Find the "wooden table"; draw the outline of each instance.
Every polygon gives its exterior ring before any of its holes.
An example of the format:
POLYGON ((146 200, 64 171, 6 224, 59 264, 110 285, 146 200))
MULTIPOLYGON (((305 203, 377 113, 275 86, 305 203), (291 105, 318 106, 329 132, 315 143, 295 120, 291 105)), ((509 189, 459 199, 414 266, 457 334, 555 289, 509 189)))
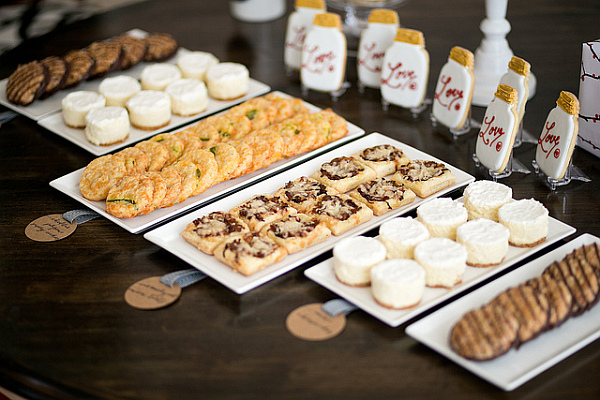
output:
MULTIPOLYGON (((87 164, 94 156, 20 116, 0 129, 1 198, 0 233, 0 385, 28 398, 120 398, 143 399, 226 398, 474 398, 530 399, 599 398, 600 342, 593 343, 512 392, 505 393, 405 335, 406 324, 394 329, 361 310, 348 315, 348 325, 341 335, 326 342, 305 342, 286 332, 285 317, 299 306, 337 297, 302 274, 320 258, 241 296, 210 279, 185 289, 178 302, 162 310, 146 312, 130 308, 122 298, 127 287, 140 279, 188 268, 187 264, 138 235, 130 234, 104 218, 82 224, 70 238, 52 243, 35 243, 24 235, 25 226, 39 216, 80 208, 80 204, 49 186, 49 182, 87 164)), ((252 77, 290 95, 302 96, 298 80, 286 75, 282 61, 285 18, 262 24, 239 23, 229 16, 227 1, 149 1, 82 21, 32 41, 0 57, 0 77, 5 78, 20 63, 77 48, 139 26, 143 30, 172 33, 185 48, 211 52, 221 59, 247 64, 252 77)), ((537 95, 528 103, 523 127, 537 137, 561 90, 578 93, 582 42, 597 39, 600 9, 594 0, 574 2, 532 0, 510 2, 507 16, 513 28, 508 38, 513 51, 530 62, 538 80, 537 95)), ((313 91, 304 99, 320 107, 329 107, 368 132, 378 131, 445 160, 480 179, 490 178, 475 167, 471 159, 476 131, 454 141, 444 129, 434 129, 426 117, 414 120, 408 112, 394 108, 384 113, 378 92, 369 90, 361 95, 356 87, 356 70, 351 59, 347 78, 353 85, 338 102, 313 91)), ((484 1, 413 0, 399 10, 402 26, 423 30, 431 59, 430 97, 436 77, 453 45, 475 50, 481 39, 479 25, 484 15, 484 1)), ((573 162, 593 180, 589 183, 573 182, 552 192, 533 174, 515 174, 502 181, 513 188, 515 198, 535 198, 545 204, 552 216, 576 228, 578 233, 600 234, 600 163, 595 156, 576 148, 573 162)), ((528 166, 534 157, 535 145, 525 144, 515 150, 515 157, 528 166)), ((476 107, 472 117, 481 120, 484 110, 476 107)))

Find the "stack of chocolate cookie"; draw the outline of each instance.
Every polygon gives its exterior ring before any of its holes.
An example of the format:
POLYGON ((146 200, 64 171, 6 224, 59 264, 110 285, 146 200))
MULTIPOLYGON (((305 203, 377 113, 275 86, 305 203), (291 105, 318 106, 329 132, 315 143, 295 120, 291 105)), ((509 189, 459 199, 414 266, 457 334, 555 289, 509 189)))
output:
POLYGON ((485 306, 468 312, 453 326, 450 336, 450 345, 453 350, 463 357, 475 360, 490 360, 534 338, 543 332, 561 324, 571 316, 580 315, 596 303, 600 296, 600 247, 596 242, 579 248, 569 254, 565 258, 550 265, 538 276, 501 293, 485 306))
POLYGON ((20 66, 9 76, 6 88, 6 96, 11 103, 22 106, 26 106, 38 99, 47 98, 61 89, 74 87, 87 80, 100 78, 114 71, 129 69, 143 61, 150 62, 156 62, 163 61, 175 55, 179 46, 177 41, 170 35, 163 33, 154 33, 142 38, 137 38, 126 34, 107 40, 94 42, 83 49, 71 50, 61 57, 51 56, 39 61, 34 61, 20 66))

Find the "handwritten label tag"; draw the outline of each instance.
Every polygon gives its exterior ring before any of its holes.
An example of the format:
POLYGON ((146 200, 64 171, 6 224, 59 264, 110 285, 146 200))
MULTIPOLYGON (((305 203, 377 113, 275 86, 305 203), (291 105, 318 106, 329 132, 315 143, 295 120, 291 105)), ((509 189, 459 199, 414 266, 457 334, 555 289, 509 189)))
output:
POLYGON ((182 290, 180 286, 175 284, 171 287, 160 282, 161 276, 155 276, 136 282, 127 289, 124 296, 127 303, 132 307, 143 310, 153 310, 165 307, 175 302, 180 297, 182 290))
POLYGON ((319 303, 312 303, 298 308, 291 312, 286 319, 286 327, 291 334, 301 339, 309 341, 321 341, 330 339, 340 334, 344 329, 346 325, 346 318, 345 314, 341 313, 333 317, 323 310, 323 304, 319 303))
POLYGON ((77 223, 71 223, 63 218, 62 214, 51 214, 36 219, 29 224, 25 229, 26 236, 32 240, 40 242, 52 242, 60 240, 69 236, 76 230, 77 223))

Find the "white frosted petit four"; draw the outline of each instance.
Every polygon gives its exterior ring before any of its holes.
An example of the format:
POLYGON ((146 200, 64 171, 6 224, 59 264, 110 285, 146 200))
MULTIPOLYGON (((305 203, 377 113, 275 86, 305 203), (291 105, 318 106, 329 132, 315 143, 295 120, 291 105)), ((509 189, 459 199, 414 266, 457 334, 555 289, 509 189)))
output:
POLYGON ((168 85, 176 80, 181 79, 182 77, 180 69, 175 65, 167 63, 156 63, 145 67, 142 71, 140 81, 143 90, 154 90, 161 91, 165 89, 168 85))
POLYGON ((503 261, 508 251, 509 243, 509 229, 497 222, 484 218, 479 219, 471 220, 462 225, 457 228, 457 236, 456 241, 464 245, 468 252, 467 265, 475 267, 486 267, 499 264, 503 261))
POLYGON ((136 128, 144 130, 154 130, 168 125, 171 119, 171 100, 168 94, 162 91, 146 90, 142 90, 127 101, 126 106, 129 113, 131 124, 136 128))
POLYGON ((124 75, 105 78, 99 85, 98 90, 101 95, 105 97, 107 106, 114 106, 125 107, 126 101, 141 90, 141 85, 138 80, 130 76, 124 75))
POLYGON ((88 141, 96 145, 110 145, 121 142, 128 137, 130 130, 130 123, 127 111, 124 107, 112 106, 92 109, 85 117, 86 122, 85 135, 88 141))
POLYGON ((370 275, 370 268, 386 259, 386 248, 380 241, 374 238, 362 236, 344 238, 333 247, 333 257, 334 271, 338 280, 343 283, 350 286, 368 286, 371 280, 370 275))
POLYGON ((286 30, 284 53, 284 62, 287 67, 296 70, 300 70, 301 66, 302 48, 306 35, 312 24, 316 15, 326 11, 326 6, 324 0, 295 0, 295 10, 290 13, 287 23, 286 30))
POLYGON ((507 85, 500 84, 491 102, 488 106, 477 138, 475 150, 478 160, 489 170, 495 173, 500 173, 505 170, 512 154, 513 147, 517 132, 518 126, 517 103, 517 93, 515 89, 507 85))
POLYGON ((249 89, 249 70, 243 65, 238 63, 228 62, 224 62, 211 67, 206 71, 205 79, 209 95, 213 98, 220 100, 231 100, 245 95, 249 89))
POLYGON ((70 93, 63 98, 61 102, 63 120, 68 127, 75 128, 85 128, 85 117, 90 110, 96 108, 105 107, 106 101, 104 97, 98 93, 90 91, 76 91, 70 93))
POLYGON ((165 92, 171 97, 171 109, 173 114, 181 116, 189 116, 197 114, 207 109, 209 102, 208 93, 204 82, 194 79, 181 79, 171 83, 165 88, 165 92))
POLYGON ((384 57, 387 50, 393 43, 399 26, 399 19, 396 11, 385 9, 375 9, 370 12, 367 23, 367 27, 361 32, 359 43, 357 58, 357 69, 359 82, 366 87, 375 88, 380 88, 381 84, 381 74, 384 57))
POLYGON ((371 269, 371 285, 372 295, 376 302, 387 308, 394 309, 404 309, 412 307, 418 304, 421 300, 425 286, 425 271, 422 266, 414 260, 404 259, 385 260, 371 269))
POLYGON ((322 13, 315 16, 313 23, 306 36, 302 53, 302 62, 300 74, 302 85, 309 89, 324 92, 334 92, 340 90, 345 79, 346 57, 346 38, 341 29, 342 25, 340 15, 332 13, 322 13))
POLYGON ((413 258, 414 247, 422 241, 428 239, 430 235, 429 231, 423 223, 411 217, 398 217, 387 221, 382 224, 379 229, 379 240, 385 245, 387 252, 387 258, 413 258))
POLYGON ((426 285, 430 287, 442 287, 449 288, 462 281, 462 276, 466 268, 468 255, 465 246, 447 238, 435 237, 419 243, 415 248, 414 255, 417 262, 425 269, 426 275, 426 285))
POLYGON ((429 54, 425 49, 423 33, 419 31, 400 28, 397 32, 394 42, 386 51, 381 74, 381 89, 382 98, 391 104, 405 108, 418 107, 423 103, 426 93, 429 75, 429 54))
POLYGON ((442 68, 437 81, 433 102, 432 113, 436 121, 452 129, 459 129, 466 123, 469 114, 474 87, 474 77, 473 73, 474 57, 473 53, 468 50, 458 46, 454 46, 451 50, 448 60, 442 68))
POLYGON ((499 209, 498 214, 499 222, 510 230, 509 244, 518 247, 532 247, 545 241, 548 231, 548 225, 549 213, 545 206, 541 203, 534 199, 522 199, 505 204, 499 209))
POLYGON ((512 188, 499 182, 485 180, 481 180, 470 183, 463 192, 464 201, 464 205, 468 213, 469 219, 472 220, 479 218, 486 218, 494 221, 498 221, 498 208, 512 200, 512 188))
POLYGON ((420 205, 417 209, 417 219, 424 224, 430 233, 430 237, 445 237, 454 240, 456 237, 456 231, 457 227, 466 222, 468 218, 468 213, 463 204, 450 198, 437 198, 420 205))
POLYGON ((182 78, 187 79, 195 79, 204 81, 206 72, 209 68, 219 63, 219 59, 211 53, 200 51, 193 51, 182 54, 177 61, 177 65, 181 71, 182 78))
POLYGON ((548 115, 537 144, 535 160, 541 171, 548 177, 555 180, 562 179, 570 162, 578 134, 579 120, 579 102, 576 96, 568 92, 562 91, 556 103, 557 105, 548 115))

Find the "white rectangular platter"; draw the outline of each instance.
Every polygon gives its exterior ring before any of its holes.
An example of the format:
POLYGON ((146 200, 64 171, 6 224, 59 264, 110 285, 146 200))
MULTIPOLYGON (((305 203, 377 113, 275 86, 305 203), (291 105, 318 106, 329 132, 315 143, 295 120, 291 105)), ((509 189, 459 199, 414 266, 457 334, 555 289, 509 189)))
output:
MULTIPOLYGON (((276 162, 268 167, 240 177, 233 180, 223 182, 211 187, 201 194, 189 198, 185 201, 167 208, 159 209, 147 214, 128 219, 121 219, 113 216, 105 211, 105 201, 91 201, 84 198, 81 194, 79 188, 79 181, 84 169, 79 169, 50 182, 50 186, 68 195, 131 233, 138 233, 148 229, 152 226, 172 218, 193 208, 198 207, 226 194, 269 176, 277 173, 291 165, 301 162, 329 149, 364 135, 364 130, 353 124, 348 123, 348 134, 343 138, 310 152, 276 162)), ((311 113, 320 110, 316 106, 306 103, 311 113)), ((279 92, 273 92, 282 97, 289 95, 279 92)))
POLYGON ((462 277, 462 282, 450 289, 442 288, 432 288, 426 287, 420 303, 413 307, 401 310, 388 309, 376 303, 372 296, 370 287, 351 287, 342 283, 336 278, 333 268, 333 258, 324 261, 306 270, 305 275, 383 322, 391 326, 396 327, 473 286, 491 277, 549 245, 575 232, 575 229, 550 216, 549 221, 549 230, 546 241, 534 247, 528 248, 521 248, 510 246, 507 255, 501 264, 492 267, 484 268, 467 267, 462 277))
POLYGON ((84 129, 77 129, 69 127, 64 123, 61 112, 54 113, 43 118, 38 121, 39 125, 64 138, 93 154, 98 156, 110 153, 116 150, 133 144, 139 141, 150 137, 162 132, 168 131, 192 122, 240 103, 251 98, 267 93, 271 88, 265 84, 250 78, 249 85, 249 91, 243 96, 231 101, 222 101, 209 98, 208 106, 206 110, 196 115, 185 117, 172 115, 169 124, 161 128, 155 130, 149 131, 138 129, 131 126, 129 136, 125 141, 115 144, 107 146, 101 146, 95 145, 88 141, 85 136, 84 129))
MULTIPOLYGON (((62 90, 47 98, 48 99, 38 100, 27 106, 21 106, 11 103, 6 96, 6 86, 9 78, 0 81, 0 104, 20 114, 37 121, 61 110, 61 101, 65 96, 74 91, 84 90, 97 91, 99 85, 103 78, 84 82, 77 86, 72 88, 62 90)), ((107 76, 127 75, 139 79, 144 68, 153 63, 143 62, 127 70, 113 72, 107 76)), ((189 51, 181 47, 175 56, 163 62, 167 63, 175 64, 180 56, 189 51)), ((148 33, 139 29, 133 29, 125 33, 135 37, 144 37, 148 33)), ((28 62, 33 60, 23 60, 28 62)))
POLYGON ((488 302, 503 290, 521 283, 540 274, 552 262, 560 260, 570 252, 585 244, 600 243, 600 239, 589 234, 584 234, 556 249, 501 277, 453 302, 407 327, 406 331, 408 335, 468 370, 474 374, 506 391, 513 390, 600 337, 600 306, 596 305, 582 315, 570 318, 560 326, 545 332, 529 342, 495 359, 481 362, 471 361, 459 356, 451 350, 448 341, 451 328, 463 314, 488 302))
POLYGON ((329 239, 299 252, 289 255, 285 259, 250 276, 245 276, 236 272, 213 257, 205 254, 184 240, 180 235, 186 226, 195 219, 208 214, 213 211, 227 211, 256 194, 272 193, 290 181, 303 176, 308 176, 319 169, 322 164, 340 156, 348 156, 365 148, 381 144, 389 144, 401 149, 410 159, 427 159, 442 162, 442 161, 409 146, 378 133, 372 133, 321 155, 280 174, 249 187, 233 195, 215 202, 203 208, 171 222, 145 234, 145 238, 172 253, 219 282, 236 293, 241 294, 253 289, 299 266, 305 262, 331 249, 339 240, 365 232, 378 226, 386 220, 404 213, 431 199, 462 187, 473 181, 474 177, 450 165, 446 164, 456 177, 455 184, 426 199, 417 198, 414 202, 380 216, 375 216, 370 220, 339 236, 333 236, 329 239))

